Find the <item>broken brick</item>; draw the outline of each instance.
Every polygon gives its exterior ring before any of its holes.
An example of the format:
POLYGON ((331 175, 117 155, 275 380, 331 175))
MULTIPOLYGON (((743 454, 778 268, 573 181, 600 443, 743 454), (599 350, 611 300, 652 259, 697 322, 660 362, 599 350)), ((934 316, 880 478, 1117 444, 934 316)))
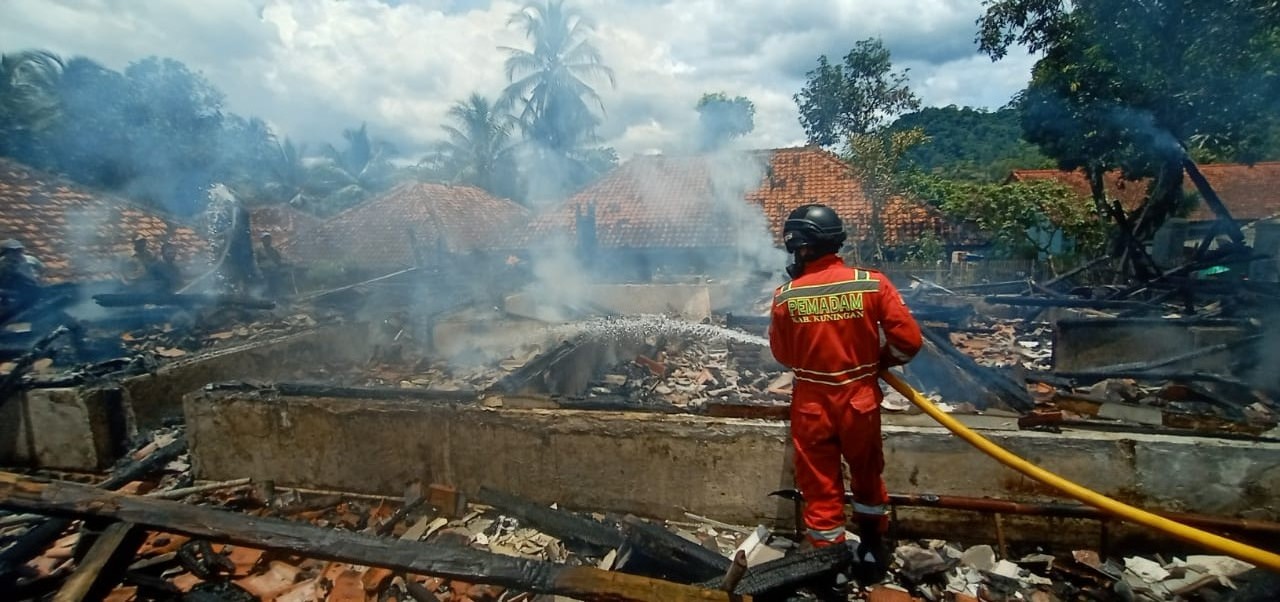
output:
POLYGON ((360 573, 354 570, 348 569, 341 574, 334 580, 325 602, 365 602, 365 592, 360 573))

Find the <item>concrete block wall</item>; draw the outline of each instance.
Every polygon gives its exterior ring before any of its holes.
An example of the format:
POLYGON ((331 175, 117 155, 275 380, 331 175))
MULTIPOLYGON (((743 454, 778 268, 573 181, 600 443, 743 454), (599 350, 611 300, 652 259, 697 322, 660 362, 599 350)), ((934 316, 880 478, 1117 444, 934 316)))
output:
POLYGON ((119 388, 49 388, 29 390, 0 407, 0 465, 28 465, 46 468, 73 470, 96 470, 108 468, 121 454, 130 430, 130 421, 119 388))
MULTIPOLYGON (((355 399, 293 398, 258 399, 249 394, 190 394, 184 402, 196 476, 213 480, 249 477, 298 486, 396 495, 415 479, 448 483, 472 493, 482 485, 504 489, 540 502, 677 519, 687 511, 739 524, 782 523, 790 520, 790 506, 767 497, 768 492, 793 485, 786 423, 684 416, 551 410, 520 410, 431 405, 420 402, 355 399)), ((1280 444, 1134 434, 988 431, 993 441, 1028 459, 1102 493, 1150 508, 1275 520, 1280 517, 1280 444)), ((938 427, 885 426, 886 480, 891 491, 1001 498, 1028 501, 1060 499, 1052 491, 999 464, 938 427)))

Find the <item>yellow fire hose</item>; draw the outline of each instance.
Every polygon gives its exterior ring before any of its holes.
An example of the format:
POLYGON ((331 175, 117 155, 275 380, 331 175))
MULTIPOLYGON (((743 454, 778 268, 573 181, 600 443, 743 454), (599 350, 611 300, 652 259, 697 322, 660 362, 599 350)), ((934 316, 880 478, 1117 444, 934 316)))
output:
POLYGON ((1188 526, 1123 503, 1093 491, 1039 467, 991 442, 942 411, 926 398, 888 370, 882 370, 879 377, 931 417, 962 439, 1003 464, 1029 477, 1059 490, 1071 497, 1123 519, 1142 525, 1273 571, 1280 572, 1280 555, 1188 526))

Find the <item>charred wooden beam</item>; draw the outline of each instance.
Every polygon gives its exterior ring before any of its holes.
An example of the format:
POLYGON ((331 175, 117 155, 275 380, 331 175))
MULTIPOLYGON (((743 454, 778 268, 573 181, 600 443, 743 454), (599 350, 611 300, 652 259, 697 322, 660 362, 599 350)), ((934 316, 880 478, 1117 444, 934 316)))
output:
POLYGON ((596 551, 605 552, 616 549, 622 545, 624 540, 623 534, 615 528, 564 510, 555 509, 519 497, 511 494, 483 486, 478 493, 478 501, 496 508, 503 513, 511 515, 547 534, 567 542, 575 542, 589 547, 596 551))
POLYGON ((75 570, 54 597, 52 602, 80 602, 84 600, 100 600, 122 580, 134 556, 145 540, 146 532, 129 523, 117 522, 108 526, 98 537, 84 558, 79 561, 75 570))
MULTIPOLYGON (((72 523, 72 519, 55 517, 47 519, 31 528, 12 545, 0 553, 0 588, 15 578, 16 569, 40 554, 56 541, 72 523)), ((96 487, 102 490, 118 489, 128 483, 139 479, 161 468, 187 451, 187 443, 184 437, 180 437, 174 441, 157 450, 140 460, 126 463, 118 468, 104 481, 96 487)))
POLYGON ((711 401, 704 404, 703 411, 705 415, 715 417, 772 420, 790 420, 790 405, 774 405, 724 402, 711 401))
POLYGON ((663 527, 652 524, 633 516, 628 516, 623 520, 626 533, 626 543, 621 551, 618 570, 667 578, 689 583, 705 582, 712 579, 718 587, 720 580, 729 570, 732 561, 663 527))
POLYGON ((1075 276, 1111 259, 1110 255, 1103 255, 1084 264, 1039 284, 1045 288, 1050 288, 1057 284, 1075 276))
POLYGON ((1244 244, 1245 240, 1244 234, 1220 198, 1198 168, 1194 161, 1188 157, 1184 157, 1182 162, 1186 172, 1204 199, 1206 203, 1218 219, 1217 227, 1230 237, 1235 244, 1244 244))
POLYGON ((538 389, 548 370, 558 362, 575 351, 581 343, 574 341, 564 341, 555 347, 540 355, 496 382, 487 390, 490 392, 512 394, 526 392, 538 389))
POLYGON ((275 383, 269 386, 283 396, 295 396, 328 397, 370 399, 410 399, 448 403, 471 403, 478 399, 479 393, 473 390, 441 391, 443 390, 386 387, 356 387, 334 386, 317 383, 275 383))
POLYGON ((668 402, 660 401, 641 402, 614 395, 580 399, 572 398, 556 400, 556 404, 560 409, 618 412, 637 412, 667 414, 687 414, 689 410, 668 402))
POLYGON ((561 595, 588 600, 668 601, 730 600, 728 593, 578 566, 574 567, 499 555, 463 547, 386 539, 365 534, 341 531, 278 519, 242 515, 213 508, 193 506, 169 501, 112 493, 77 484, 39 481, 17 474, 0 472, 0 506, 38 513, 77 518, 95 517, 126 521, 156 530, 178 533, 201 539, 265 549, 286 551, 312 558, 387 568, 396 571, 460 579, 474 583, 492 584, 537 593, 561 595))
POLYGON ((1048 298, 1024 296, 1002 295, 984 297, 986 303, 1019 306, 1103 309, 1155 309, 1143 302, 1123 300, 1100 299, 1064 298, 1048 298))
MULTIPOLYGON (((998 399, 1011 408, 1020 411, 1029 411, 1034 407, 1034 403, 1025 387, 995 369, 983 366, 956 348, 946 335, 938 333, 927 327, 921 329, 923 337, 929 345, 949 358, 955 365, 981 385, 991 389, 998 399)), ((910 374, 912 363, 904 365, 904 369, 910 374)))
POLYGON ((188 307, 232 307, 267 310, 274 309, 276 305, 274 301, 258 299, 243 296, 185 293, 106 293, 93 296, 94 302, 103 307, 133 307, 147 305, 188 307))

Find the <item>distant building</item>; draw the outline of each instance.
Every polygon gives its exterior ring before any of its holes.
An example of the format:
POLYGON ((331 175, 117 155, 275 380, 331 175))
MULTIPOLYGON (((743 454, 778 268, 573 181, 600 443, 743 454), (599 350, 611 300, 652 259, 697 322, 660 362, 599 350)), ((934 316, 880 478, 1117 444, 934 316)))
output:
POLYGON ((431 183, 412 183, 399 186, 384 194, 338 214, 295 236, 282 250, 289 260, 303 263, 334 262, 375 276, 418 265, 434 266, 453 262, 463 257, 504 262, 508 253, 498 248, 510 248, 506 240, 529 221, 529 211, 511 201, 495 197, 481 189, 472 186, 431 183))
MULTIPOLYGON (((1236 221, 1242 224, 1256 220, 1280 217, 1280 162, 1263 162, 1252 165, 1238 164, 1203 164, 1198 167, 1236 221)), ((1120 201, 1126 211, 1133 211, 1139 208, 1145 199, 1150 180, 1125 180, 1117 170, 1103 175, 1104 187, 1108 199, 1120 201)), ((1006 181, 1030 181, 1045 180, 1059 182, 1078 192, 1083 199, 1091 201, 1093 195, 1084 171, 1038 170, 1014 170, 1006 181)), ((1190 223, 1212 222, 1216 216, 1201 200, 1186 218, 1190 223)), ((1184 178, 1184 190, 1189 194, 1200 195, 1189 178, 1184 178)))
MULTIPOLYGON (((1238 226, 1257 225, 1244 230, 1246 239, 1258 252, 1274 255, 1280 244, 1280 226, 1275 225, 1280 216, 1280 162, 1261 162, 1253 165, 1237 164, 1206 164, 1197 166, 1238 226)), ((1189 214, 1169 221, 1153 238, 1151 252, 1156 262, 1163 267, 1171 267, 1182 263, 1190 251, 1211 232, 1211 226, 1218 218, 1200 197, 1199 192, 1189 178, 1184 177, 1183 190, 1198 200, 1189 214)), ((1137 211, 1145 200, 1150 180, 1125 180, 1117 170, 1103 175, 1104 189, 1108 200, 1118 201, 1127 212, 1137 211)), ((1091 189, 1084 171, 1038 170, 1017 170, 1012 172, 1007 181, 1057 181, 1069 187, 1080 195, 1082 202, 1093 202, 1091 189)), ((1258 271, 1274 274, 1275 260, 1254 262, 1258 271)))
MULTIPOLYGON (((803 204, 818 203, 833 206, 845 221, 851 246, 868 247, 872 237, 872 209, 860 182, 840 158, 815 146, 744 152, 686 156, 641 156, 629 160, 560 205, 541 212, 518 238, 528 247, 567 242, 586 258, 592 258, 624 278, 646 278, 663 269, 711 274, 717 264, 735 261, 753 249, 781 247, 781 230, 786 214, 803 204)), ((946 245, 954 246, 972 242, 962 238, 935 207, 896 196, 883 208, 884 246, 890 249, 907 249, 927 236, 934 236, 946 245)))
POLYGON ((205 258, 209 244, 201 234, 172 217, 122 198, 91 190, 54 175, 39 171, 6 159, 0 159, 0 239, 16 239, 25 245, 27 253, 43 262, 43 279, 45 283, 110 280, 117 277, 123 259, 131 254, 135 236, 149 238, 151 251, 159 256, 161 244, 166 241, 173 243, 179 264, 205 258))

